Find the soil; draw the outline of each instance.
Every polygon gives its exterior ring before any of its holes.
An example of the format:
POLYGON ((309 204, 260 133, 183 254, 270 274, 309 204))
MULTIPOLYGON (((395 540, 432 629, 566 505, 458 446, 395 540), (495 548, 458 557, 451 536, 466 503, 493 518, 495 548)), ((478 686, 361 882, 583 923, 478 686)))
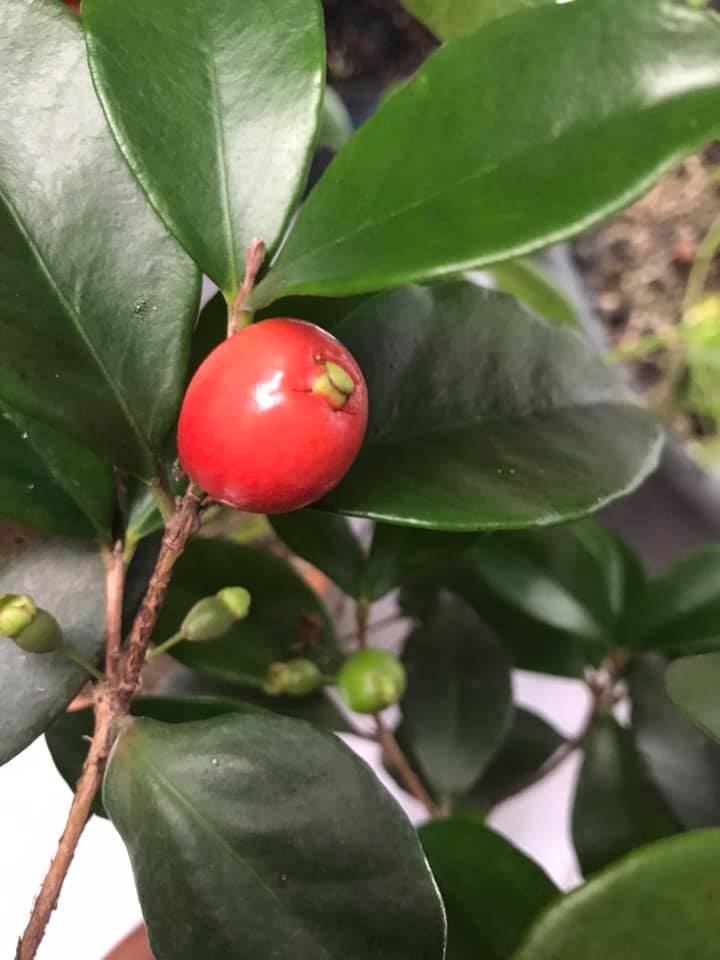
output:
POLYGON ((376 93, 413 73, 437 45, 436 38, 407 12, 398 0, 322 0, 325 12, 328 55, 328 81, 342 94, 376 93))
MULTIPOLYGON (((642 199, 599 229, 578 239, 574 245, 575 259, 582 273, 596 317, 604 325, 611 345, 624 347, 649 334, 657 334, 681 321, 688 278, 700 244, 720 212, 720 182, 716 176, 720 163, 720 145, 715 144, 703 152, 690 157, 642 199)), ((673 427, 685 440, 716 433, 718 426, 688 412, 674 410, 673 393, 686 376, 682 355, 677 350, 657 349, 629 365, 637 388, 650 408, 669 415, 673 427)), ((707 290, 720 290, 720 258, 716 258, 708 277, 707 290)))

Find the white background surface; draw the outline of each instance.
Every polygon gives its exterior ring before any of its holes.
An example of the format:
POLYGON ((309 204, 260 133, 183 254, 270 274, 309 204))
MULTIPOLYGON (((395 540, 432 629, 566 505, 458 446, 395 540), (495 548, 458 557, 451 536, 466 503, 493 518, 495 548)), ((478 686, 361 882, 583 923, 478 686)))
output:
MULTIPOLYGON (((70 791, 56 772, 42 738, 0 770, 0 960, 12 960, 16 940, 61 833, 70 800, 70 791)), ((40 960, 99 960, 141 919, 131 872, 123 844, 110 824, 93 817, 86 830, 56 912, 38 956, 40 960)), ((567 888, 578 882, 577 868, 569 841, 568 820, 570 793, 580 758, 573 756, 540 784, 502 806, 491 818, 491 824, 542 864, 560 887, 567 888)), ((587 702, 584 687, 577 682, 519 673, 515 678, 517 703, 531 707, 554 723, 560 731, 570 736, 579 731, 587 702)), ((377 760, 377 747, 358 738, 347 738, 366 759, 377 760)), ((414 820, 423 819, 419 805, 403 795, 403 806, 414 820)), ((379 775, 397 797, 400 793, 384 774, 379 775)))

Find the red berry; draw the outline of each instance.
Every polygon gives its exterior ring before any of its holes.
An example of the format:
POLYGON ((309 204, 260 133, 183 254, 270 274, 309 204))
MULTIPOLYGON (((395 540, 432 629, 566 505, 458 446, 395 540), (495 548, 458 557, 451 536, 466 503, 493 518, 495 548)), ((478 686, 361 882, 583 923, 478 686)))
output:
POLYGON ((179 419, 178 444, 179 459, 188 476, 214 499, 249 512, 272 514, 296 510, 318 499, 335 486, 351 466, 361 446, 367 422, 367 393, 363 376, 352 356, 333 336, 312 324, 295 319, 273 318, 245 327, 216 348, 203 362, 188 387, 179 419))

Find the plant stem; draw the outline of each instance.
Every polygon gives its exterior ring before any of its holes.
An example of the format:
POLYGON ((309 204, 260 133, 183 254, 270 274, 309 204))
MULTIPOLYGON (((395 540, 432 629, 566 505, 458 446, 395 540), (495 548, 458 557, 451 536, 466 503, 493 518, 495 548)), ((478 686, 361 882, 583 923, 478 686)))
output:
POLYGON ((420 780, 411 767, 393 734, 386 726, 380 715, 375 715, 377 738, 386 761, 394 770, 400 780, 409 793, 423 805, 428 814, 433 818, 437 813, 434 803, 420 780))
POLYGON ((199 513, 203 495, 190 485, 175 514, 167 523, 159 555, 142 604, 131 629, 122 666, 120 682, 115 692, 118 700, 117 712, 125 715, 128 711, 130 701, 136 690, 153 630, 166 595, 174 566, 181 555, 189 538, 197 530, 199 513))
POLYGON ((57 903, 65 877, 72 861, 80 838, 90 814, 93 801, 101 782, 113 738, 113 715, 106 688, 100 688, 96 703, 94 736, 75 793, 66 825, 56 853, 33 906, 31 917, 17 947, 16 960, 31 960, 35 957, 51 915, 57 903))
POLYGON ((159 645, 147 651, 145 658, 146 662, 149 662, 184 639, 183 633, 179 631, 159 645))
POLYGON ((69 646, 64 646, 60 649, 64 656, 82 668, 94 677, 98 682, 103 683, 107 682, 107 677, 97 668, 78 652, 69 646))
POLYGON ((116 544, 112 561, 108 562, 106 612, 106 626, 108 641, 108 671, 113 680, 96 689, 95 728, 88 755, 76 787, 74 798, 60 844, 34 905, 28 925, 18 944, 16 960, 34 960, 91 810, 93 800, 100 786, 106 764, 123 718, 129 713, 130 702, 138 687, 148 645, 169 584, 173 568, 182 553, 189 538, 197 528, 202 494, 191 485, 173 516, 168 520, 160 552, 143 601, 132 628, 125 656, 120 649, 121 630, 122 580, 118 565, 122 557, 122 549, 116 544))
POLYGON ((237 331, 251 322, 252 315, 245 310, 245 306, 254 286, 257 275, 262 265, 266 252, 265 244, 260 239, 255 239, 246 250, 246 267, 244 280, 236 296, 229 305, 227 337, 231 337, 237 331))
POLYGON ((111 686, 115 686, 119 680, 122 639, 122 610, 126 571, 123 542, 119 539, 115 544, 112 551, 106 558, 106 605, 105 609, 106 629, 106 647, 105 668, 108 680, 111 686))
POLYGON ((591 689, 592 697, 591 706, 580 731, 575 737, 567 739, 548 759, 539 769, 519 780, 499 796, 495 798, 488 808, 488 814, 496 807, 510 799, 524 792, 531 787, 540 782, 557 769, 577 750, 581 749, 590 732, 598 710, 603 701, 603 696, 591 689))
POLYGON ((366 599, 358 599, 355 606, 356 632, 356 638, 359 649, 367 646, 368 619, 371 611, 371 605, 366 599))
POLYGON ((688 280, 683 305, 683 315, 687 314, 690 309, 696 305, 703 295, 713 261, 720 248, 720 216, 711 225, 698 250, 693 263, 688 280))

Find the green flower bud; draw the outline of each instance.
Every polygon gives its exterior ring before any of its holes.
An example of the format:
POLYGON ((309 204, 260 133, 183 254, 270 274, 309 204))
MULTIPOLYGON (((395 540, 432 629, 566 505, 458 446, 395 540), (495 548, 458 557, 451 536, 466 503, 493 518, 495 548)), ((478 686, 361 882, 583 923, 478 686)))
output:
POLYGON ((406 688, 406 673, 403 664, 391 653, 379 649, 370 648, 359 651, 346 660, 338 674, 337 683, 342 698, 353 711, 360 713, 374 714, 399 701, 406 688))
POLYGON ((304 696, 320 688, 323 684, 323 675, 316 664, 306 659, 294 659, 287 662, 277 662, 270 666, 263 689, 267 694, 274 695, 304 696))
POLYGON ((184 639, 193 642, 203 642, 217 639, 225 635, 235 622, 235 618, 229 608, 215 596, 204 598, 197 602, 187 614, 181 626, 180 631, 184 639))
POLYGON ((28 653, 40 654, 53 652, 59 650, 63 647, 63 637, 61 629, 55 618, 45 610, 37 609, 36 615, 28 625, 12 638, 15 644, 28 653))
POLYGON ((0 597, 0 635, 12 638, 16 637, 21 631, 31 623, 37 613, 37 606, 29 596, 9 594, 0 597))
POLYGON ((249 592, 243 587, 227 587, 218 592, 217 598, 223 602, 237 620, 245 618, 248 614, 251 603, 251 597, 249 592))
POLYGON ((180 633, 185 640, 193 642, 204 642, 217 639, 225 635, 236 621, 245 617, 249 610, 251 597, 247 590, 241 587, 228 587, 218 592, 215 596, 203 598, 194 605, 186 616, 181 626, 180 633))

